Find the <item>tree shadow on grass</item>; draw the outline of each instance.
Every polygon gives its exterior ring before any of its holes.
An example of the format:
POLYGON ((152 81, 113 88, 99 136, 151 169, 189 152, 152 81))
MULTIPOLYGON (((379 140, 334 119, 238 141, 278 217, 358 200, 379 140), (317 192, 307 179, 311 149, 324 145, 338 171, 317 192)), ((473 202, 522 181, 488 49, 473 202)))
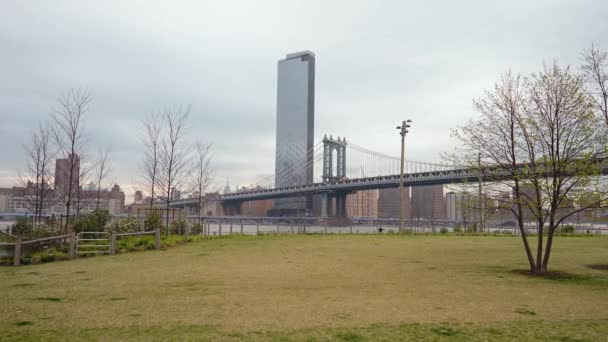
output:
POLYGON ((593 264, 585 265, 589 268, 596 270, 608 271, 608 263, 606 264, 593 264))
POLYGON ((529 270, 516 269, 518 270, 512 270, 511 273, 528 276, 528 277, 542 279, 564 282, 584 282, 592 280, 592 277, 588 276, 580 275, 566 272, 557 270, 547 271, 543 274, 537 274, 533 273, 529 270))

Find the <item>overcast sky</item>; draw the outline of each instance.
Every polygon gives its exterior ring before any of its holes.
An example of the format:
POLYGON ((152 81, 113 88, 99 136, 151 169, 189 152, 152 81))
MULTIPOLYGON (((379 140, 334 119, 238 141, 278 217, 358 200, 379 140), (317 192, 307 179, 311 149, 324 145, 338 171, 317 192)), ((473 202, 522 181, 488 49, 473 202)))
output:
POLYGON ((58 96, 75 87, 88 87, 94 98, 85 122, 91 149, 111 148, 113 165, 112 180, 122 186, 129 196, 137 183, 142 152, 140 122, 146 114, 163 107, 183 104, 192 106, 188 132, 191 142, 198 137, 213 142, 218 182, 245 185, 273 173, 274 167, 277 60, 294 51, 310 50, 316 53, 316 90, 315 141, 320 140, 324 133, 343 136, 353 143, 392 155, 399 154, 399 137, 394 126, 407 117, 414 121, 407 143, 407 157, 417 160, 438 161, 442 152, 453 149, 450 130, 474 115, 471 100, 489 87, 509 68, 522 73, 537 71, 545 60, 578 66, 580 51, 594 43, 608 50, 608 1, 529 1, 315 1, 119 1, 1 1, 0 10, 0 186, 13 186, 16 170, 24 165, 22 144, 27 143, 30 130, 39 121, 47 120, 58 96))

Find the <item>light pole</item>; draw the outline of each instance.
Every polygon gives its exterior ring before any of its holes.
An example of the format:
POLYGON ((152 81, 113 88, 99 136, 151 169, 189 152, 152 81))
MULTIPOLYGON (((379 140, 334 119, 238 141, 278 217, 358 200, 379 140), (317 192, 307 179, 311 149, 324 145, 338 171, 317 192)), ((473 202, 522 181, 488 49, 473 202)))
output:
POLYGON ((403 188, 404 176, 404 140, 410 126, 411 120, 407 120, 403 121, 401 126, 397 126, 397 129, 400 130, 401 140, 401 161, 400 166, 399 189, 399 208, 400 213, 399 226, 399 233, 403 232, 403 214, 404 210, 403 205, 403 192, 404 186, 403 188))

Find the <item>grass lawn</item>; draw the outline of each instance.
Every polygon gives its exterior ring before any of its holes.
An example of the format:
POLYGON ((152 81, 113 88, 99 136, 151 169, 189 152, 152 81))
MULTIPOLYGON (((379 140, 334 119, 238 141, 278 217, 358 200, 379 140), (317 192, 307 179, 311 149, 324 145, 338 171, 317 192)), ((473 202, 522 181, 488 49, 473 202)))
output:
POLYGON ((608 264, 608 237, 556 237, 550 268, 564 272, 564 277, 534 278, 512 272, 527 267, 520 239, 515 237, 467 236, 444 236, 310 235, 291 236, 231 237, 191 243, 161 251, 147 251, 14 268, 0 267, 0 340, 226 340, 318 341, 415 340, 528 340, 595 341, 608 339, 608 271, 600 267, 590 268, 592 264, 608 264))

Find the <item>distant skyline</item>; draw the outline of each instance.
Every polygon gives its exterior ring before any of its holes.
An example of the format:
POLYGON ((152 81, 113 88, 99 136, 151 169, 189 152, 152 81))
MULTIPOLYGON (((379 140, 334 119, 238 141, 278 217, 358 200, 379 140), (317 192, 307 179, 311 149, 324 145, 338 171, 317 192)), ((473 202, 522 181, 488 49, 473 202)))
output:
POLYGON ((395 1, 210 1, 174 2, 84 1, 7 1, 3 2, 0 18, 0 114, 0 187, 14 186, 17 169, 24 165, 22 145, 28 143, 29 131, 40 121, 48 120, 57 98, 71 88, 87 87, 93 97, 86 123, 91 153, 101 148, 110 148, 113 168, 111 183, 118 183, 132 202, 133 184, 138 183, 142 151, 140 122, 148 113, 173 105, 191 105, 189 141, 201 138, 213 143, 218 190, 229 180, 231 187, 253 183, 274 173, 277 61, 292 51, 310 50, 316 52, 315 141, 320 141, 325 133, 346 137, 349 142, 391 155, 398 155, 400 138, 395 128, 404 118, 414 120, 406 144, 406 158, 438 162, 441 153, 454 148, 449 131, 476 115, 470 102, 493 84, 507 68, 524 74, 541 69, 543 61, 579 66, 581 51, 593 43, 608 51, 608 1, 598 1, 417 2, 395 1))

